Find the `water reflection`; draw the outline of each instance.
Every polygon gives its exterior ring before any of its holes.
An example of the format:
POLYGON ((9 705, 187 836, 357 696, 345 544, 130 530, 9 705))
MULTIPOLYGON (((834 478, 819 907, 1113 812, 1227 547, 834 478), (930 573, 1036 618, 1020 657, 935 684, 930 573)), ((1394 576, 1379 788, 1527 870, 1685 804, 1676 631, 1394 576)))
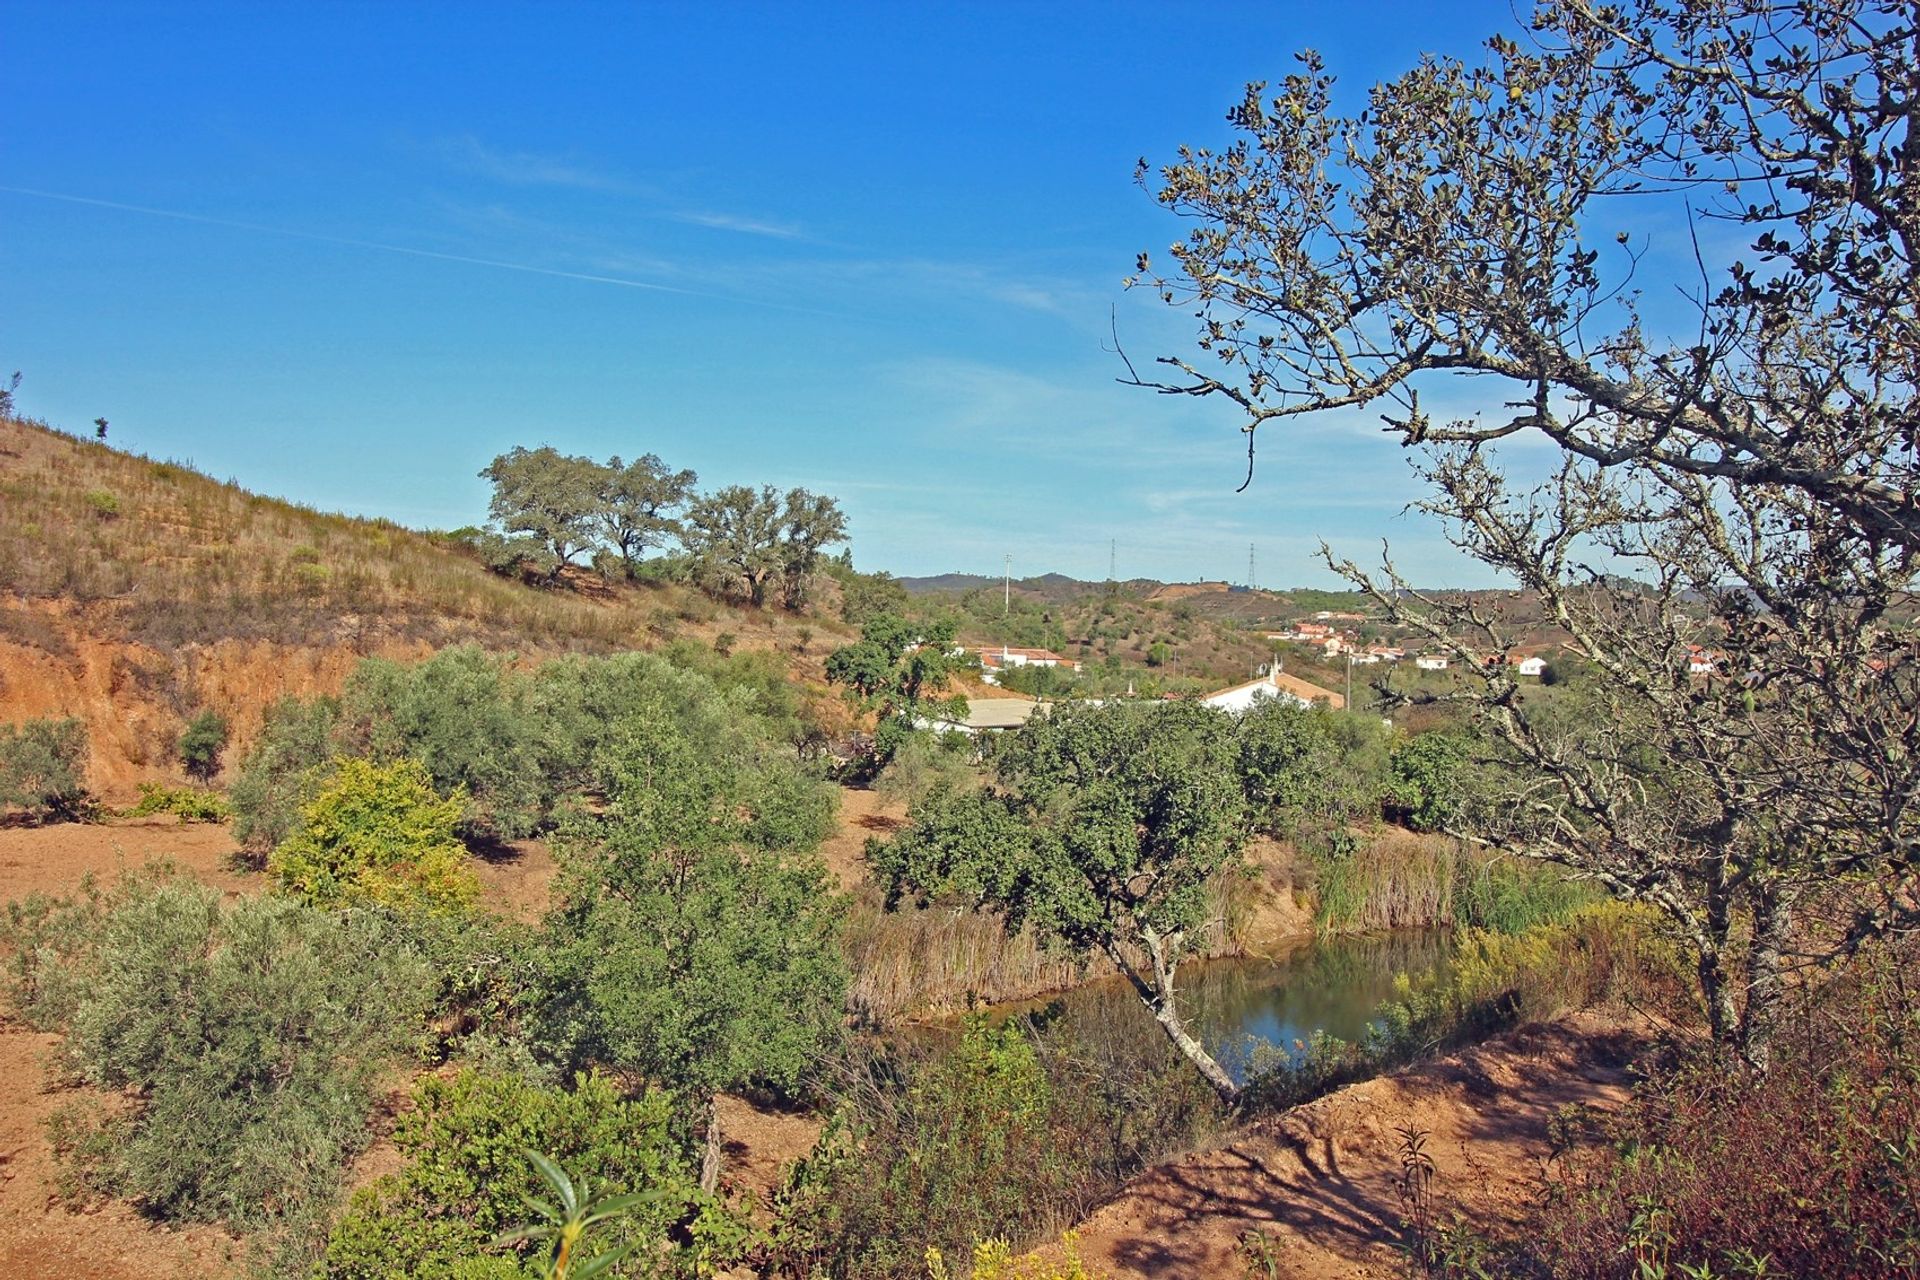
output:
MULTIPOLYGON (((1313 942, 1281 960, 1228 960, 1189 964, 1180 970, 1178 985, 1183 1014, 1192 1030, 1237 1081, 1244 1083, 1250 1062, 1260 1050, 1291 1055, 1318 1030, 1349 1041, 1361 1038, 1376 1007, 1391 995, 1396 973, 1422 974, 1445 965, 1452 946, 1444 930, 1411 930, 1382 935, 1313 942)), ((1076 1017, 1097 1019, 1138 1031, 1142 1035, 1160 1034, 1129 986, 1102 980, 1058 997, 1076 1017)))

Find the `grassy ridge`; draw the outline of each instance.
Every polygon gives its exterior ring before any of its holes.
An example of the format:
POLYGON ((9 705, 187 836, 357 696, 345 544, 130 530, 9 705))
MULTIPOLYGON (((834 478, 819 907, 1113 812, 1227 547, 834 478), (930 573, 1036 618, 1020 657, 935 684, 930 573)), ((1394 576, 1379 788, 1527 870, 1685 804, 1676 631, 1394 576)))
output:
MULTIPOLYGON (((673 585, 586 591, 539 590, 492 573, 450 539, 404 529, 390 521, 342 516, 251 493, 178 462, 153 460, 24 421, 0 419, 0 594, 89 606, 122 638, 158 646, 236 638, 293 644, 349 642, 369 627, 438 645, 472 639, 496 649, 517 646, 598 651, 644 646, 687 623, 712 623, 725 611, 693 590, 673 585)), ((5 634, 57 649, 59 638, 11 611, 5 634)))

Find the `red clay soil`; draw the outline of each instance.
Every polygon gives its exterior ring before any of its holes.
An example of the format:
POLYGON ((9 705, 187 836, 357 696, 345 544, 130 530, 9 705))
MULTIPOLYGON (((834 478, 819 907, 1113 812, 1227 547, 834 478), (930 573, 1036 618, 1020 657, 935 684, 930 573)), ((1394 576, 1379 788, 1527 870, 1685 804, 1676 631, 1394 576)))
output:
POLYGON ((120 872, 137 870, 155 859, 168 861, 198 879, 229 893, 253 891, 263 878, 235 861, 237 846, 227 825, 185 824, 167 815, 149 818, 112 820, 97 824, 56 824, 44 826, 0 826, 0 902, 22 899, 35 892, 57 895, 74 891, 89 872, 102 882, 111 882, 120 872))
POLYGON ((1394 1186, 1400 1170, 1401 1125, 1426 1131, 1443 1221, 1457 1208, 1484 1231, 1497 1234, 1519 1228, 1526 1208, 1537 1201, 1550 1120, 1563 1105, 1616 1108, 1628 1094, 1628 1064, 1645 1042, 1641 1035, 1591 1014, 1518 1029, 1479 1047, 1339 1091, 1311 1104, 1254 1121, 1225 1146, 1192 1154, 1143 1173, 1077 1228, 1080 1254, 1095 1275, 1199 1280, 1248 1274, 1237 1246, 1247 1232, 1266 1233, 1281 1277, 1312 1280, 1402 1276, 1402 1208, 1394 1186))
POLYGON ((57 1195, 57 1170, 45 1127, 48 1117, 77 1095, 61 1086, 45 1066, 59 1037, 32 1032, 12 1022, 0 1026, 0 1115, 0 1275, 12 1280, 204 1280, 236 1274, 243 1246, 217 1227, 168 1229, 151 1222, 125 1203, 108 1201, 74 1208, 57 1195))

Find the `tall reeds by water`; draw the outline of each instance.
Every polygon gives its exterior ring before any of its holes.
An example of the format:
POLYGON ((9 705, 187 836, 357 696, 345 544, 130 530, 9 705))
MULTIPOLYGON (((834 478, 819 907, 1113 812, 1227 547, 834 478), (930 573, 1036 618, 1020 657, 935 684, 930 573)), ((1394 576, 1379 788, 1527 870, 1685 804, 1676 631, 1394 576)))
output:
POLYGON ((1339 842, 1335 848, 1311 853, 1317 929, 1330 933, 1365 932, 1415 927, 1470 927, 1512 933, 1558 918, 1599 896, 1590 886, 1567 880, 1556 868, 1478 851, 1453 838, 1391 828, 1339 842))
MULTIPOLYGON (((849 915, 845 945, 854 975, 850 1001, 862 1014, 879 1022, 960 1012, 974 1002, 1003 1003, 1058 991, 1113 972, 1112 963, 1099 959, 1085 967, 1048 951, 1028 927, 1009 934, 996 914, 949 906, 886 911, 879 890, 870 886, 857 897, 849 915)), ((1214 958, 1246 954, 1243 928, 1253 887, 1243 876, 1223 876, 1209 888, 1208 923, 1189 943, 1192 958, 1214 958)))

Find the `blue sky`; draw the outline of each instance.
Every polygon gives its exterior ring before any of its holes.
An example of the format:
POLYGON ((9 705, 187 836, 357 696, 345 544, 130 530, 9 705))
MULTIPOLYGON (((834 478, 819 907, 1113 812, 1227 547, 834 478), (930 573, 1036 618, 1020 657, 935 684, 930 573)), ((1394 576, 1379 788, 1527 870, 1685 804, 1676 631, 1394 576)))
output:
POLYGON ((24 370, 23 409, 74 430, 105 414, 114 442, 317 506, 448 528, 485 517, 485 462, 514 443, 626 458, 653 451, 707 483, 799 484, 837 495, 851 516, 856 564, 910 574, 968 570, 1105 576, 1112 538, 1122 576, 1244 579, 1250 542, 1265 586, 1330 582, 1312 554, 1320 538, 1361 559, 1390 537, 1401 563, 1424 581, 1485 582, 1403 506, 1418 494, 1400 450, 1363 414, 1266 441, 1255 486, 1236 496, 1245 461, 1230 405, 1167 400, 1116 385, 1109 310, 1135 359, 1190 350, 1192 323, 1120 285, 1139 249, 1163 250, 1181 228, 1132 183, 1134 160, 1225 140, 1224 112, 1246 81, 1285 75, 1298 48, 1320 48, 1351 96, 1430 49, 1473 57, 1481 37, 1513 23, 1507 3, 1171 5, 138 6, 9 2, 0 61, 0 366, 24 370))

